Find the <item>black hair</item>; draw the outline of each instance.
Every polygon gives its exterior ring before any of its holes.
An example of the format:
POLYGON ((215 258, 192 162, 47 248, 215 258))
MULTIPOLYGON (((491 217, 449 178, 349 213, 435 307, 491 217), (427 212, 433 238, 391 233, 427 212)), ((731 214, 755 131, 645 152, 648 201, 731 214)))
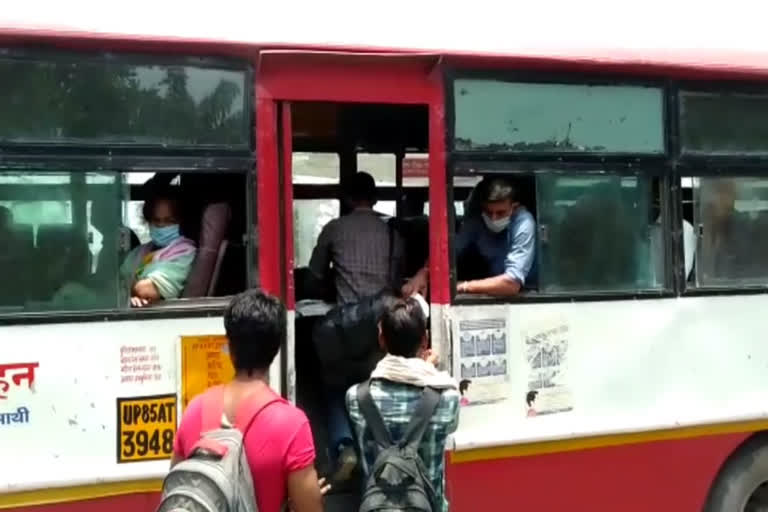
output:
POLYGON ((376 187, 374 179, 371 175, 366 172, 361 171, 353 175, 344 183, 342 192, 345 197, 354 202, 368 202, 372 204, 376 202, 376 187))
POLYGON ((382 334, 387 352, 393 355, 404 357, 415 357, 418 353, 426 333, 427 324, 425 315, 418 301, 413 298, 406 299, 390 298, 387 303, 380 320, 382 334))
POLYGON ((538 391, 534 390, 530 391, 526 394, 526 402, 528 406, 531 406, 536 399, 537 395, 538 395, 538 391))
POLYGON ((516 188, 507 180, 503 178, 493 178, 487 183, 484 196, 486 202, 494 202, 506 200, 514 202, 518 202, 518 196, 516 188))
POLYGON ((467 379, 464 379, 459 382, 459 391, 461 395, 463 395, 465 391, 466 391, 471 383, 471 380, 467 379))
POLYGON ((224 313, 224 324, 229 343, 230 354, 236 372, 244 372, 250 377, 254 371, 264 371, 268 369, 286 339, 286 328, 287 316, 285 307, 279 300, 258 290, 248 290, 237 295, 231 300, 224 313))
POLYGON ((151 221, 156 204, 161 201, 168 201, 175 217, 180 221, 182 214, 181 204, 177 190, 171 186, 160 187, 152 188, 149 196, 145 201, 142 207, 142 215, 147 223, 151 222, 151 221))

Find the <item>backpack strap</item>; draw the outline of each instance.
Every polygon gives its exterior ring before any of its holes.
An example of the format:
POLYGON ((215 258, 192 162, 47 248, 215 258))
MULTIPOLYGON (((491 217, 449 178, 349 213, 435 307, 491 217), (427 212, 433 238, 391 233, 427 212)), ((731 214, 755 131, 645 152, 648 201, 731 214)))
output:
POLYGON ((245 397, 238 405, 235 415, 235 426, 242 434, 244 438, 257 416, 270 405, 281 400, 268 389, 264 393, 252 394, 245 397))
POLYGON ((384 450, 392 445, 392 438, 370 393, 370 385, 372 378, 358 385, 357 390, 358 405, 368 428, 370 429, 377 444, 384 450))
POLYGON ((441 398, 441 393, 435 389, 430 387, 425 387, 423 391, 422 396, 415 410, 400 442, 400 446, 404 448, 407 447, 417 450, 441 398))

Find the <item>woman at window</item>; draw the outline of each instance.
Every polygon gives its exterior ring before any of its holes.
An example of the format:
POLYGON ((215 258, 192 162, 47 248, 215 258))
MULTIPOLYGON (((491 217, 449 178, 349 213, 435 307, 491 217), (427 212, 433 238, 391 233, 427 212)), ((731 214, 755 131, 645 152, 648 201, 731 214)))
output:
POLYGON ((121 268, 120 273, 124 283, 130 283, 130 301, 132 307, 143 307, 156 302, 179 297, 184 288, 196 254, 196 247, 191 240, 182 236, 180 230, 180 204, 168 188, 157 192, 144 203, 143 215, 149 225, 151 241, 136 248, 128 254, 121 268))

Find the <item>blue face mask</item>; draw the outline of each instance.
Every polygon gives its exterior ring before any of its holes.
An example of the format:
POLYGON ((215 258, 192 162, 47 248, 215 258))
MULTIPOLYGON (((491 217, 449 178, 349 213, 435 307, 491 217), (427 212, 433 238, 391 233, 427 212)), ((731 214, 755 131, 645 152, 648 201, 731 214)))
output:
POLYGON ((151 239, 154 244, 159 247, 165 247, 180 237, 180 232, 178 224, 171 225, 162 227, 158 227, 151 225, 149 230, 151 239))

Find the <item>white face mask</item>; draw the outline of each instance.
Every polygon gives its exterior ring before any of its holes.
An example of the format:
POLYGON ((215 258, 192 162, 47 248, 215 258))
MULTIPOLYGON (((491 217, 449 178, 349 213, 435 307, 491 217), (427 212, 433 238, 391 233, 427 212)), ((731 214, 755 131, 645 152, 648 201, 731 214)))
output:
POLYGON ((506 217, 493 220, 484 213, 483 212, 482 217, 487 228, 494 233, 499 233, 507 228, 511 220, 511 216, 506 217))

